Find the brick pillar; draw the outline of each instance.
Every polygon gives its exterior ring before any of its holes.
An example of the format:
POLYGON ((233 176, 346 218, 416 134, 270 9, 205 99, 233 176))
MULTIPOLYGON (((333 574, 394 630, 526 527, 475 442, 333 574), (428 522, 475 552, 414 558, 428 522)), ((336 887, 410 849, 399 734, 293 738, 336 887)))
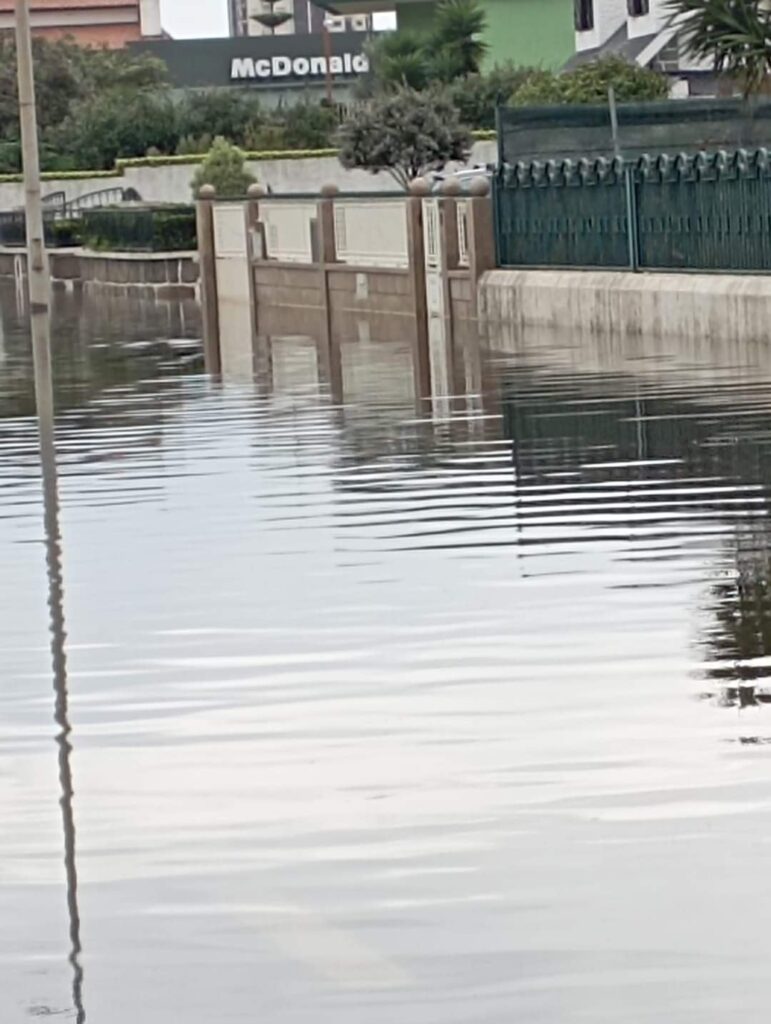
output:
POLYGON ((202 309, 204 358, 206 371, 213 375, 219 375, 221 371, 218 300, 216 270, 216 257, 213 214, 216 192, 213 186, 205 185, 200 190, 196 210, 201 305, 202 309))
POLYGON ((417 179, 411 184, 410 194, 406 200, 406 208, 408 235, 408 260, 414 312, 416 324, 413 358, 416 399, 420 405, 431 397, 431 386, 428 313, 426 290, 426 274, 422 208, 424 196, 428 195, 430 191, 428 183, 422 179, 417 179))

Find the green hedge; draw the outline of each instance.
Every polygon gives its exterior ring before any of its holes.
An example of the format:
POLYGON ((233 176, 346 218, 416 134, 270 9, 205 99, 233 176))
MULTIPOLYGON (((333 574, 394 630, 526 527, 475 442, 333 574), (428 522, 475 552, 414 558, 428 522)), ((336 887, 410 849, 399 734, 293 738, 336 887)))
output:
MULTIPOLYGON (((191 154, 178 156, 174 155, 121 159, 116 160, 115 169, 95 171, 44 172, 41 176, 42 180, 72 181, 96 178, 104 179, 121 177, 127 168, 175 166, 197 166, 204 160, 207 154, 191 154)), ((338 156, 338 150, 333 148, 314 150, 246 151, 245 156, 248 161, 318 159, 338 156)), ((494 141, 497 137, 495 131, 476 131, 471 134, 475 141, 494 141)), ((0 174, 0 183, 12 183, 24 181, 21 174, 0 174)))
POLYGON ((176 206, 124 209, 109 208, 86 211, 82 217, 84 243, 87 247, 101 251, 119 252, 124 251, 188 251, 197 249, 196 218, 195 207, 180 205, 176 206))
MULTIPOLYGON (((45 240, 48 248, 77 247, 83 244, 80 221, 72 220, 56 220, 46 216, 44 220, 45 240)), ((26 243, 26 217, 24 211, 17 211, 10 213, 0 213, 0 245, 16 246, 23 247, 26 243)))

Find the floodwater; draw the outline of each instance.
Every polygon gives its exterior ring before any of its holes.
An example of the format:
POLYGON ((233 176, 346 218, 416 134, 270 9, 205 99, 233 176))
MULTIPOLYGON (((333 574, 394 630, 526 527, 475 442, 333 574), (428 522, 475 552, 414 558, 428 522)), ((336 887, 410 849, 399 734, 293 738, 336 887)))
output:
POLYGON ((415 402, 409 347, 366 340, 342 344, 335 374, 308 338, 273 339, 223 384, 201 375, 195 310, 61 299, 56 320, 61 588, 45 540, 27 341, 17 296, 6 289, 0 301, 0 1022, 9 1024, 38 1018, 106 1024, 509 1024, 716 1024, 765 1022, 771 997, 771 908, 766 881, 771 845, 771 427, 771 350, 537 334, 497 337, 453 351, 432 406, 415 402))

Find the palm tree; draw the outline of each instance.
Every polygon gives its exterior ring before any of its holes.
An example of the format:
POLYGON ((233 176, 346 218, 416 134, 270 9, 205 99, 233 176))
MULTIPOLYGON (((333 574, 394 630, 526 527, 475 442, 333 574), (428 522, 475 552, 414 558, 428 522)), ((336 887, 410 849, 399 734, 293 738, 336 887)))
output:
POLYGON ((476 0, 442 0, 437 9, 434 30, 432 37, 432 48, 435 56, 439 57, 438 66, 442 68, 443 77, 451 71, 451 77, 465 77, 478 72, 489 46, 480 38, 486 29, 486 14, 476 0))
POLYGON ((373 40, 368 49, 371 64, 375 78, 384 87, 389 90, 405 87, 420 90, 427 86, 429 77, 429 68, 424 37, 408 31, 398 31, 393 33, 385 33, 373 40))
POLYGON ((697 59, 710 61, 717 72, 742 83, 744 98, 759 91, 771 72, 771 10, 768 0, 668 0, 667 4, 687 53, 697 59))

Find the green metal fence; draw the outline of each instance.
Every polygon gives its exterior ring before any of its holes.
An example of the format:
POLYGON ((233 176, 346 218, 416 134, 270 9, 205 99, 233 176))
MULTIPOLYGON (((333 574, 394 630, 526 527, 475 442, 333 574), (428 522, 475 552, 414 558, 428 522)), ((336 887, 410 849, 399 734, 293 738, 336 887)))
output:
POLYGON ((613 132, 610 112, 608 104, 540 107, 499 108, 496 115, 499 163, 513 164, 535 160, 595 158, 602 156, 611 160, 619 149, 629 159, 636 159, 647 153, 683 152, 695 155, 700 152, 733 151, 743 148, 750 150, 766 145, 771 137, 771 98, 754 97, 746 102, 740 99, 690 99, 637 103, 619 103, 616 110, 617 132, 613 132))
POLYGON ((117 251, 178 251, 195 249, 197 244, 195 207, 186 205, 170 206, 110 208, 87 210, 82 213, 83 235, 87 246, 97 249, 117 251))
POLYGON ((754 152, 680 154, 675 158, 663 155, 624 162, 621 158, 520 163, 500 169, 494 189, 498 262, 502 266, 542 266, 745 271, 771 271, 771 153, 760 148, 754 152))

